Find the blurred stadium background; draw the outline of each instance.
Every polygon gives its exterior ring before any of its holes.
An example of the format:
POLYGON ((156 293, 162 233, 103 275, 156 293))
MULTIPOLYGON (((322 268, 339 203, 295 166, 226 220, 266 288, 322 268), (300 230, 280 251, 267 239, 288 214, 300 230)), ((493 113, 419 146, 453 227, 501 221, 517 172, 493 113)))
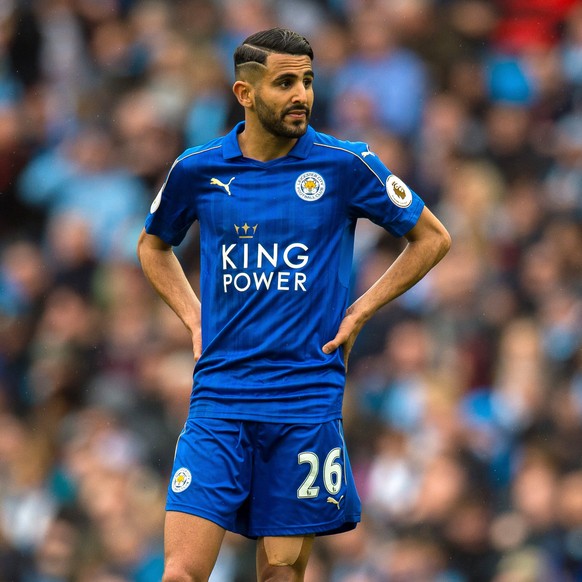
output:
MULTIPOLYGON (((405 296, 383 309, 361 334, 353 354, 344 406, 347 438, 365 512, 362 525, 349 534, 317 539, 308 582, 566 582, 582 580, 582 4, 573 0, 0 0, 0 582, 158 582, 161 572, 164 495, 175 442, 185 418, 191 380, 191 347, 180 322, 149 288, 135 259, 135 243, 148 209, 174 158, 185 148, 222 134, 242 117, 230 93, 232 49, 249 33, 276 25, 292 27, 311 39, 316 55, 314 127, 344 138, 367 142, 386 164, 425 199, 453 234, 453 249, 437 269, 405 296)), ((353 282, 354 294, 367 286, 394 258, 402 245, 370 224, 359 225, 353 282)), ((254 543, 228 535, 211 582, 247 582, 254 578, 254 543)), ((196 232, 178 252, 195 286, 198 269, 196 232)))

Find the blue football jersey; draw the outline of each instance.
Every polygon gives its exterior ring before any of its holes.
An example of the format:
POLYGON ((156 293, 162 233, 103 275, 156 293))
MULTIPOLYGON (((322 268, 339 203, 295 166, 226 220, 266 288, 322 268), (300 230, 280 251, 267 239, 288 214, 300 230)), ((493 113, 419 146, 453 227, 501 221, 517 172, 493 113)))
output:
POLYGON ((245 128, 242 121, 229 134, 198 147, 188 149, 175 161, 146 219, 146 231, 173 245, 179 245, 193 222, 199 221, 201 254, 202 356, 195 367, 190 416, 285 422, 321 422, 341 417, 345 373, 342 350, 326 355, 321 347, 335 336, 348 305, 355 225, 358 218, 368 218, 399 238, 415 225, 424 205, 421 199, 389 170, 364 143, 342 141, 309 128, 285 157, 263 162, 243 157, 236 136, 245 128))

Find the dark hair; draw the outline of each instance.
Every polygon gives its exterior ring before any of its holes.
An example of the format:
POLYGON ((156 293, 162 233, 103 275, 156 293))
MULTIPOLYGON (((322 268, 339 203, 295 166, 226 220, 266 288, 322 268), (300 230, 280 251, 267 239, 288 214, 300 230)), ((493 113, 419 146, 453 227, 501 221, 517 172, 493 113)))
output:
POLYGON ((299 55, 307 55, 312 61, 314 57, 312 48, 306 38, 290 30, 282 28, 274 28, 258 32, 246 38, 241 45, 237 47, 233 55, 234 59, 235 71, 241 65, 248 63, 254 63, 265 64, 268 56, 272 53, 299 55))

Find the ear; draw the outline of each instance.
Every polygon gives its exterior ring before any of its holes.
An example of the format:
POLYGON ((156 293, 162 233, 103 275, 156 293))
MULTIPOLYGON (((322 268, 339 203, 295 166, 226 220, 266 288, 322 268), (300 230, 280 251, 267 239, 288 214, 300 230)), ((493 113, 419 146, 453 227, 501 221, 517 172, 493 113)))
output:
POLYGON ((237 80, 234 84, 232 89, 234 94, 238 101, 243 107, 248 108, 253 105, 253 101, 252 97, 253 93, 253 86, 247 81, 237 80))

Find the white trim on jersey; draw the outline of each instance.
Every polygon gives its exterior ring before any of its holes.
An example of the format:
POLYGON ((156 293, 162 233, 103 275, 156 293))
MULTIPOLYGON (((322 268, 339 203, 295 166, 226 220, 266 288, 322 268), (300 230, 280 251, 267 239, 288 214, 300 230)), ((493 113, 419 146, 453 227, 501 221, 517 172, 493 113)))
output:
POLYGON ((384 182, 367 162, 359 155, 355 152, 348 149, 337 146, 333 146, 319 142, 314 141, 313 144, 319 146, 337 150, 344 151, 351 154, 358 159, 373 173, 383 186, 386 184, 384 182))
POLYGON ((192 152, 182 157, 177 158, 172 165, 161 188, 160 193, 164 191, 172 171, 177 164, 183 160, 189 157, 210 151, 216 149, 222 148, 222 144, 215 146, 203 150, 192 152))

